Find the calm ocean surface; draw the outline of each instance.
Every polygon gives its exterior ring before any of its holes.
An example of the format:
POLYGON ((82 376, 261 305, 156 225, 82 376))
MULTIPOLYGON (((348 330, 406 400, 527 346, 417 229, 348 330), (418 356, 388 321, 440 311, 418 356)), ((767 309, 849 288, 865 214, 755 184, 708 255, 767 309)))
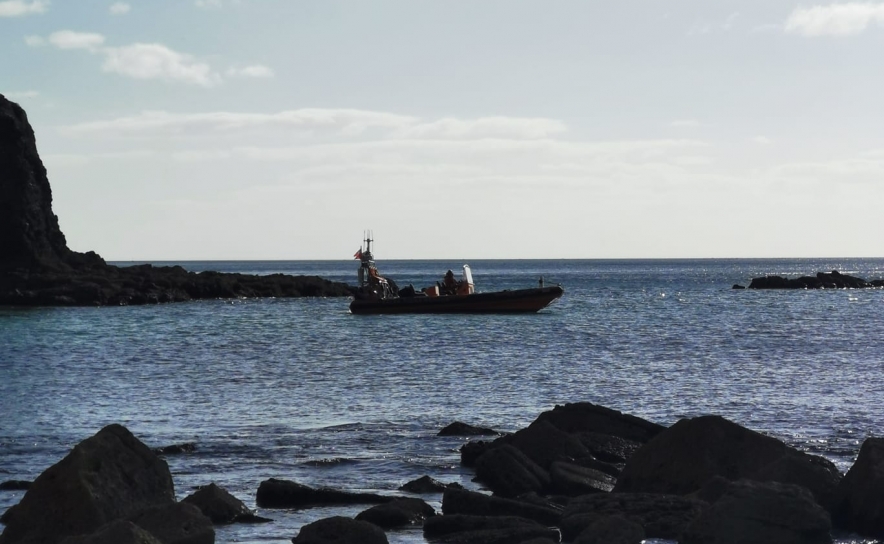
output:
MULTIPOLYGON (((31 479, 64 456, 72 446, 111 422, 123 423, 151 447, 195 441, 197 453, 168 457, 180 499, 198 486, 215 480, 253 508, 258 483, 271 477, 345 489, 393 493, 400 484, 423 475, 476 488, 458 462, 462 439, 434 437, 440 428, 455 420, 515 431, 555 404, 587 400, 665 424, 701 414, 719 414, 834 461, 843 471, 850 466, 864 437, 884 434, 884 290, 735 291, 730 286, 766 274, 797 275, 834 270, 871 279, 884 278, 884 259, 470 261, 478 291, 535 286, 539 278, 566 286, 564 298, 537 315, 427 316, 352 316, 346 299, 282 299, 210 301, 143 307, 0 309, 0 480, 31 479)), ((366 507, 261 512, 275 523, 218 527, 216 542, 288 543, 302 524, 334 514, 354 515, 366 507)), ((179 262, 188 269, 256 273, 311 274, 355 284, 357 261, 179 262)), ((380 271, 401 285, 429 286, 450 268, 459 273, 461 262, 441 261, 379 261, 380 271)), ((391 543, 424 542, 419 530, 388 532, 391 543)), ((19 501, 22 492, 0 492, 0 511, 19 501)), ((438 509, 441 496, 426 497, 438 509)))

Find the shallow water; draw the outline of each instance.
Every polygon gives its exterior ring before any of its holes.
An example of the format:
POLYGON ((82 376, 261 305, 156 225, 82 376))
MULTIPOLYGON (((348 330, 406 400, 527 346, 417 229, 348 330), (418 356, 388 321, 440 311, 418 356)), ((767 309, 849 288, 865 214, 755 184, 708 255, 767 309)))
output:
MULTIPOLYGON (((0 309, 0 479, 32 479, 76 444, 108 423, 123 423, 150 446, 195 441, 197 453, 168 457, 180 499, 195 486, 215 481, 252 506, 259 482, 272 476, 338 488, 393 493, 400 484, 425 474, 475 488, 470 472, 458 467, 460 438, 438 438, 434 433, 455 419, 511 431, 526 425, 542 411, 564 402, 591 401, 668 425, 683 417, 716 413, 834 461, 842 471, 849 468, 864 437, 884 434, 884 415, 878 406, 884 379, 884 290, 736 291, 730 286, 764 274, 796 275, 835 269, 870 279, 884 277, 884 260, 532 261, 470 261, 478 290, 527 287, 539 279, 565 285, 565 297, 540 314, 520 316, 352 316, 344 299, 276 299, 197 302, 147 307, 0 309)), ((365 508, 360 507, 259 512, 275 520, 274 524, 219 527, 217 542, 288 542, 305 522, 336 514, 352 515, 365 508)), ((254 273, 314 274, 341 281, 354 282, 356 262, 220 262, 183 264, 191 270, 213 269, 254 273)), ((402 284, 428 285, 462 263, 443 261, 380 261, 381 271, 402 284)), ((391 542, 423 542, 420 531, 390 531, 391 542)), ((20 500, 21 492, 0 492, 0 511, 20 500)), ((438 508, 439 495, 429 499, 438 508)))

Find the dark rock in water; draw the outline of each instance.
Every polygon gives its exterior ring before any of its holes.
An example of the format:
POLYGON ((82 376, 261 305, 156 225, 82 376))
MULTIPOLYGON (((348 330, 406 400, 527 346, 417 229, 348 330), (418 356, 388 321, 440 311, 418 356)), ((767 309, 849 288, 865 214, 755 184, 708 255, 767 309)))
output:
POLYGON ((447 484, 443 483, 425 475, 425 476, 406 483, 399 487, 399 490, 419 494, 436 493, 443 492, 447 489, 461 489, 464 487, 455 482, 447 484))
POLYGON ((524 502, 520 500, 497 497, 467 490, 449 490, 444 493, 442 503, 442 511, 444 515, 463 514, 485 516, 513 516, 532 520, 547 526, 555 526, 559 524, 562 513, 561 509, 524 502))
POLYGON ((461 544, 507 544, 520 543, 537 538, 545 538, 558 542, 560 538, 558 531, 524 518, 505 516, 477 516, 456 514, 450 515, 436 516, 428 519, 424 525, 424 537, 432 542, 447 542, 461 544))
POLYGON ((261 483, 258 488, 256 500, 258 506, 264 508, 307 508, 325 505, 348 504, 366 504, 390 502, 394 497, 363 493, 353 493, 325 488, 313 488, 290 481, 272 478, 261 483))
POLYGON ((37 541, 49 544, 59 542, 66 536, 90 534, 108 522, 121 518, 125 518, 151 506, 174 503, 175 497, 172 479, 167 464, 121 425, 110 425, 77 445, 65 458, 45 471, 36 479, 19 504, 7 512, 4 521, 7 525, 0 538, 2 544, 37 541))
POLYGON ((541 467, 548 470, 553 461, 569 461, 590 455, 589 451, 579 439, 559 429, 551 423, 543 419, 539 419, 527 427, 513 434, 496 440, 492 445, 509 444, 521 451, 541 467))
POLYGON ((10 480, 0 483, 0 490, 5 490, 9 491, 18 490, 28 490, 33 483, 29 481, 17 480, 10 480))
POLYGON ((675 539, 687 528, 688 524, 701 513, 708 503, 697 499, 673 495, 642 493, 603 493, 578 497, 565 507, 561 528, 566 541, 573 540, 601 517, 612 516, 619 516, 632 521, 643 527, 646 538, 675 539))
POLYGON ((149 265, 118 267, 109 265, 95 252, 81 253, 70 251, 52 208, 52 194, 46 171, 37 151, 34 133, 23 109, 0 95, 0 305, 52 306, 63 305, 122 305, 149 304, 211 298, 259 297, 350 296, 355 290, 347 285, 311 276, 221 274, 216 272, 190 273, 179 267, 153 267, 149 265))
POLYGON ((645 537, 644 529, 638 523, 620 516, 601 516, 596 519, 574 540, 573 544, 641 544, 645 537))
POLYGON ((752 431, 718 416, 704 416, 678 422, 641 448, 627 463, 613 490, 684 494, 697 491, 716 477, 732 480, 746 479, 796 484, 807 488, 814 496, 818 503, 827 507, 832 503, 835 490, 842 478, 834 464, 821 457, 803 453, 774 438, 752 431))
POLYGON ((704 416, 681 420, 646 444, 629 459, 617 482, 614 492, 644 492, 678 494, 686 494, 697 490, 716 475, 732 480, 747 478, 786 454, 789 449, 783 442, 750 430, 719 416, 704 416))
POLYGON ((832 509, 834 522, 836 526, 876 539, 884 539, 884 438, 868 438, 862 444, 858 457, 841 482, 836 492, 836 497, 832 509))
POLYGON ((552 410, 541 413, 537 420, 547 421, 559 429, 567 433, 576 433, 589 432, 600 433, 622 438, 639 443, 645 443, 665 429, 665 427, 628 414, 624 414, 615 410, 586 402, 580 402, 557 406, 552 410))
POLYGON ((479 440, 464 443, 460 448, 461 456, 461 465, 469 467, 474 467, 477 459, 492 447, 492 442, 490 442, 479 440))
POLYGON ((501 433, 489 428, 478 427, 461 422, 456 421, 441 429, 437 435, 438 436, 470 436, 493 435, 497 435, 501 433))
POLYGON ((62 544, 165 544, 153 535, 130 521, 124 520, 117 520, 103 526, 93 533, 89 535, 85 535, 69 537, 62 541, 62 544))
POLYGON ((571 433, 579 439, 584 446, 589 450, 592 456, 603 462, 612 463, 624 463, 641 447, 642 442, 635 441, 620 437, 602 433, 592 432, 571 433))
POLYGON ((271 520, 256 516, 248 509, 244 503, 232 495, 226 490, 213 483, 211 483, 181 501, 197 506, 203 514, 209 518, 214 524, 225 524, 239 522, 253 523, 266 522, 271 520))
POLYGON ((575 496, 596 493, 606 493, 612 490, 616 482, 616 478, 610 475, 594 469, 560 461, 552 462, 549 472, 551 480, 551 491, 562 495, 575 496))
POLYGON ((165 544, 213 544, 215 536, 214 530, 211 520, 203 514, 197 506, 183 502, 179 502, 151 507, 127 518, 130 521, 154 535, 159 540, 165 544))
POLYGON ((830 461, 822 457, 804 453, 790 448, 783 456, 748 476, 748 479, 765 482, 770 481, 799 485, 809 490, 814 497, 817 503, 827 509, 831 507, 835 499, 836 491, 843 477, 835 465, 830 461))
POLYGON ((832 542, 830 534, 831 525, 828 513, 816 503, 808 490, 798 486, 773 482, 756 482, 743 480, 730 483, 722 496, 699 515, 688 527, 680 540, 680 544, 733 544, 742 543, 773 544, 828 544, 832 542))
POLYGON ((370 522, 384 529, 388 529, 410 525, 420 524, 426 519, 435 515, 435 510, 423 500, 414 498, 399 498, 387 503, 374 506, 362 512, 356 516, 357 520, 370 522))
POLYGON ((476 461, 476 478, 489 487, 492 491, 505 497, 513 497, 528 492, 541 492, 549 488, 550 478, 546 470, 539 466, 518 449, 508 444, 490 449, 481 455, 476 461))
POLYGON ((732 287, 732 289, 737 290, 742 290, 746 289, 746 287, 742 285, 738 284, 734 284, 732 287))
POLYGON ((835 289, 884 287, 884 280, 877 280, 869 282, 861 278, 839 273, 835 270, 830 273, 819 272, 814 276, 805 276, 790 279, 779 276, 770 276, 754 278, 750 281, 749 289, 835 289))
POLYGON ((173 455, 187 453, 193 453, 196 451, 197 447, 195 443, 183 443, 181 444, 175 444, 154 449, 153 451, 158 455, 173 455))
POLYGON ((292 544, 388 544, 388 540, 383 530, 370 522, 339 516, 319 520, 302 527, 298 535, 292 539, 292 544))

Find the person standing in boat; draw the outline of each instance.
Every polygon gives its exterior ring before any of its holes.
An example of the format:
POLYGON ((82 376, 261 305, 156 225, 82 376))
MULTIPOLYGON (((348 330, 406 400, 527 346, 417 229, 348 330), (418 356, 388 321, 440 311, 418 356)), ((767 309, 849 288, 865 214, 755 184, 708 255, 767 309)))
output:
POLYGON ((442 294, 449 295, 456 294, 457 290, 457 282, 452 271, 453 270, 448 270, 444 277, 442 284, 442 294))

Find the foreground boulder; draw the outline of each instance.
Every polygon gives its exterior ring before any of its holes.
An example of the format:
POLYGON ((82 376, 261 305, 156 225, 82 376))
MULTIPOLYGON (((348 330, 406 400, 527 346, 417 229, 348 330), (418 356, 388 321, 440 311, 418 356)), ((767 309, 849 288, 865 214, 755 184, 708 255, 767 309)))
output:
POLYGON ((633 522, 642 527, 647 538, 677 539, 706 506, 706 502, 695 498, 670 495, 643 493, 608 493, 589 495, 576 498, 565 507, 561 526, 565 540, 574 540, 600 518, 613 516, 623 518, 633 522))
POLYGON ((551 529, 533 521, 518 517, 500 516, 444 515, 430 518, 424 523, 424 537, 432 542, 437 542, 463 544, 516 544, 535 539, 546 539, 559 543, 560 537, 558 530, 551 529))
POLYGON ((884 438, 868 438, 863 442, 857 459, 845 476, 837 491, 832 511, 835 525, 871 538, 884 539, 884 438))
POLYGON ((124 520, 117 520, 103 526, 92 534, 73 537, 69 537, 62 541, 62 544, 165 544, 150 533, 130 521, 124 520))
POLYGON ((472 491, 452 489, 444 493, 442 503, 442 512, 446 515, 459 514, 483 516, 513 516, 532 520, 547 526, 557 526, 561 520, 562 510, 546 505, 534 504, 517 500, 491 496, 472 491))
POLYGON ((199 508, 192 504, 181 502, 155 506, 147 508, 127 518, 131 521, 156 537, 165 544, 213 544, 215 535, 211 520, 204 515, 199 508))
POLYGON ((476 461, 476 478, 496 493, 506 497, 511 497, 530 492, 541 492, 549 488, 550 480, 548 472, 539 466, 520 450, 508 444, 486 450, 476 461))
POLYGON ((831 523, 828 513, 815 502, 811 494, 805 489, 798 486, 773 482, 758 482, 743 480, 730 483, 720 498, 702 512, 689 526, 680 540, 680 544, 829 544, 833 541, 830 535, 831 523))
POLYGON ((19 504, 10 509, 4 517, 6 527, 0 537, 0 544, 12 544, 22 541, 32 541, 53 544, 68 536, 90 534, 107 523, 122 518, 126 518, 152 506, 174 503, 175 497, 172 479, 167 464, 121 425, 110 425, 79 444, 62 460, 45 471, 36 479, 19 504))
POLYGON ((819 504, 829 508, 842 476, 833 463, 821 457, 803 453, 774 438, 752 431, 718 416, 704 416, 679 421, 633 454, 618 479, 613 491, 682 494, 695 492, 718 476, 727 480, 750 479, 760 481, 773 481, 798 485, 809 489, 819 504))
POLYGON ((596 519, 574 540, 574 544, 641 544, 645 537, 644 529, 637 523, 619 516, 603 516, 596 519))
POLYGON ((388 540, 383 530, 370 522, 339 516, 319 520, 301 527, 298 535, 292 539, 292 544, 388 544, 388 540))
POLYGON ((260 508, 306 508, 327 505, 384 503, 392 501, 396 498, 366 493, 353 493, 326 488, 313 488, 291 481, 272 478, 260 483, 255 500, 260 508))

